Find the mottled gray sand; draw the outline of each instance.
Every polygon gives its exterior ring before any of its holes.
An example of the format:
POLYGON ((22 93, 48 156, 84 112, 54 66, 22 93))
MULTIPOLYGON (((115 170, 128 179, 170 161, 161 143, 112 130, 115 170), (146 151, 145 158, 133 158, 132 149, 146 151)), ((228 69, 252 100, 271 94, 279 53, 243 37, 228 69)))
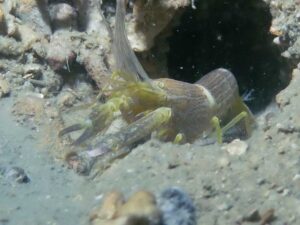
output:
POLYGON ((18 166, 24 169, 30 180, 28 183, 18 183, 13 180, 3 176, 0 177, 0 225, 13 224, 17 225, 20 224, 28 225, 37 224, 86 224, 88 218, 87 214, 94 202, 94 198, 97 192, 94 184, 75 174, 64 166, 62 162, 56 161, 49 154, 40 142, 40 133, 17 125, 10 114, 11 108, 12 98, 9 98, 0 100, 0 167, 18 166))
MULTIPOLYGON (((20 58, 11 60, 4 58, 1 62, 12 89, 11 96, 0 98, 0 225, 66 225, 89 224, 89 215, 93 208, 99 204, 103 195, 112 190, 120 190, 127 196, 140 189, 147 189, 157 195, 167 187, 176 186, 183 188, 191 196, 197 208, 198 225, 238 225, 242 218, 257 210, 262 213, 274 208, 275 217, 271 225, 296 225, 300 223, 300 69, 294 69, 292 83, 277 96, 275 101, 256 117, 257 128, 246 142, 249 148, 240 155, 230 155, 226 149, 227 144, 219 145, 215 144, 203 147, 198 144, 175 145, 170 143, 161 143, 151 140, 137 147, 126 157, 117 161, 101 175, 93 179, 75 174, 58 155, 56 147, 49 142, 44 141, 47 135, 58 134, 57 125, 53 125, 51 134, 42 125, 30 124, 30 118, 27 118, 23 126, 15 120, 19 118, 12 115, 12 106, 16 101, 20 101, 21 91, 42 92, 47 95, 49 90, 37 89, 32 85, 24 82, 25 78, 20 77, 28 74, 19 72, 16 63, 20 62, 20 68, 25 66, 20 58), (29 178, 28 183, 18 183, 15 178, 2 171, 12 167, 18 167, 23 169, 29 178)), ((283 55, 291 60, 294 68, 299 61, 300 51, 300 35, 299 22, 300 4, 293 0, 278 0, 274 1, 264 0, 270 5, 273 16, 273 33, 284 31, 286 40, 282 40, 283 55)), ((60 101, 66 106, 73 104, 78 96, 69 93, 65 87, 64 93, 50 98, 50 107, 56 107, 60 101)), ((50 113, 48 112, 41 117, 48 121, 50 113)), ((250 223, 244 222, 243 225, 258 224, 260 222, 250 223)), ((41 65, 44 75, 48 71, 41 65)), ((60 90, 54 81, 55 91, 60 90)), ((99 65, 97 59, 91 65, 99 65)), ((61 76, 58 83, 62 85, 61 76)), ((278 37, 275 42, 281 42, 278 37)), ((64 66, 65 58, 61 61, 64 66)), ((285 77, 293 74, 284 74, 285 77)), ((81 92, 87 95, 88 91, 81 92)))

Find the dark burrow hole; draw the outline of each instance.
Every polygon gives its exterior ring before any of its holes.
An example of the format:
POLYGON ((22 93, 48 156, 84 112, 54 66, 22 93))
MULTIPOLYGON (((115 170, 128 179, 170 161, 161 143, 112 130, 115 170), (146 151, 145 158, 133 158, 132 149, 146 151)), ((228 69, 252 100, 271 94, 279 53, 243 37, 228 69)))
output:
POLYGON ((273 42, 274 36, 269 32, 272 18, 268 6, 261 0, 246 1, 230 0, 224 1, 216 0, 202 1, 198 0, 196 4, 197 9, 187 9, 181 17, 180 25, 174 28, 172 36, 168 39, 170 47, 168 54, 168 70, 171 78, 192 83, 196 81, 204 75, 214 69, 222 67, 230 70, 235 75, 239 85, 241 95, 252 92, 251 96, 246 103, 249 105, 253 112, 260 111, 271 102, 275 95, 287 85, 289 81, 290 67, 285 59, 281 55, 281 50, 273 42))

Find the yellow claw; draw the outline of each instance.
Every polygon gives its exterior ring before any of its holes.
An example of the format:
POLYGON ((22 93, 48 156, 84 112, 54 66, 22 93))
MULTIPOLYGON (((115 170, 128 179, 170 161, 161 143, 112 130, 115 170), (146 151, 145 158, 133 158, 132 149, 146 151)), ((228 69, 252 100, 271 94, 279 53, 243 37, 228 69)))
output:
POLYGON ((107 103, 98 105, 96 104, 92 105, 92 110, 87 120, 81 123, 75 124, 72 125, 66 128, 59 132, 59 136, 62 136, 68 133, 83 129, 84 129, 83 133, 72 143, 76 145, 80 144, 88 139, 93 136, 106 129, 111 124, 115 117, 115 112, 119 111, 121 106, 125 106, 125 108, 128 104, 128 99, 124 96, 120 96, 122 97, 118 97, 110 99, 107 103))
POLYGON ((170 108, 166 107, 162 107, 157 109, 138 120, 132 123, 127 126, 120 129, 116 134, 104 136, 101 142, 107 146, 111 150, 120 150, 121 148, 129 146, 142 139, 150 135, 153 131, 158 130, 165 125, 169 123, 172 116, 172 112, 170 108))

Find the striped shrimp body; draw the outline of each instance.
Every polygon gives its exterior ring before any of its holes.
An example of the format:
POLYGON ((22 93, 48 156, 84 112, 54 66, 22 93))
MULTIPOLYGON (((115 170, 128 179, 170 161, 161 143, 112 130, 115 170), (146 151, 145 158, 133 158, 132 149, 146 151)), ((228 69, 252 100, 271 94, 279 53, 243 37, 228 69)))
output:
POLYGON ((62 130, 60 136, 76 130, 84 129, 83 134, 73 143, 80 144, 95 135, 102 132, 111 124, 114 119, 115 112, 119 112, 128 125, 113 134, 102 135, 100 142, 91 150, 80 153, 77 157, 76 170, 81 173, 88 173, 96 161, 106 153, 110 152, 114 158, 127 153, 129 148, 134 144, 149 137, 152 133, 159 139, 165 141, 172 141, 176 143, 192 142, 199 138, 212 137, 219 143, 223 143, 223 136, 230 129, 238 125, 248 137, 251 131, 251 126, 254 122, 253 116, 239 95, 237 82, 233 74, 227 70, 221 68, 212 71, 193 84, 166 78, 151 80, 145 71, 130 47, 125 30, 125 23, 126 5, 125 0, 117 0, 116 21, 113 42, 113 49, 115 61, 115 68, 108 86, 104 89, 108 96, 105 104, 95 104, 85 122, 72 125, 62 130))

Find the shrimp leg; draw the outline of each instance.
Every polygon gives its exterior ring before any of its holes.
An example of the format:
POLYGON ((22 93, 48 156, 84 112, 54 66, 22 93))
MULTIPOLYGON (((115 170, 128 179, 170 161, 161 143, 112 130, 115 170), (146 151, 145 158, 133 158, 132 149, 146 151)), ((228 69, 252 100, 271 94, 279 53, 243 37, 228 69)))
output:
POLYGON ((241 121, 244 120, 247 136, 251 131, 249 119, 249 116, 247 112, 245 111, 243 111, 237 115, 229 122, 223 127, 221 127, 219 118, 215 116, 211 119, 212 125, 215 129, 215 132, 217 139, 218 144, 222 144, 223 142, 223 136, 226 132, 227 131, 233 127, 241 121))

